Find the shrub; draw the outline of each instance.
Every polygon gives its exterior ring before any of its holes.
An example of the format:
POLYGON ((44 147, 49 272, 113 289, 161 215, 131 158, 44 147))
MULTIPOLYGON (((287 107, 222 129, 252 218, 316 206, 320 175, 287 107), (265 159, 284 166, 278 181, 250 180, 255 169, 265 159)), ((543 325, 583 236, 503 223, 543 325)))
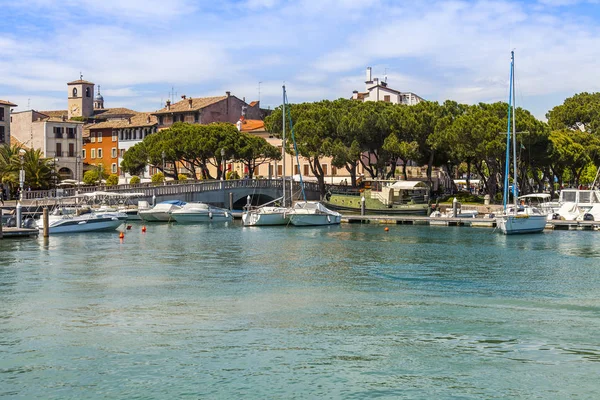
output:
POLYGON ((106 185, 109 186, 113 186, 118 185, 119 181, 119 178, 117 174, 111 174, 106 180, 106 185))
POLYGON ((83 178, 83 182, 87 185, 92 185, 96 184, 99 180, 99 174, 97 169, 93 169, 85 172, 83 178))
POLYGON ((129 182, 129 183, 133 185, 138 184, 142 181, 141 180, 139 176, 132 176, 129 182))
POLYGON ((238 175, 237 171, 228 171, 226 175, 226 179, 229 180, 240 179, 239 174, 238 175))
POLYGON ((187 180, 188 179, 190 178, 185 174, 178 174, 178 180, 183 181, 187 180))
POLYGON ((165 179, 164 176, 165 175, 161 172, 158 172, 151 177, 151 182, 155 184, 163 183, 165 179))

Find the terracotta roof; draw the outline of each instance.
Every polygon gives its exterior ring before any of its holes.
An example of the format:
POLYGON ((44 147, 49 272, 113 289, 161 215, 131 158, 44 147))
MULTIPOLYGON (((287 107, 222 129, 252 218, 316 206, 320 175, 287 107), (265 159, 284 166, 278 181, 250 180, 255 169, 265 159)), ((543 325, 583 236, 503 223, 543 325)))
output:
POLYGON ((14 107, 18 106, 17 105, 10 102, 4 100, 0 100, 0 105, 16 106, 14 107))
POLYGON ((94 117, 102 119, 107 118, 118 116, 134 116, 139 112, 126 108, 108 108, 106 109, 94 109, 94 117))
POLYGON ((52 111, 37 111, 40 113, 45 115, 49 117, 62 117, 63 115, 66 116, 68 115, 68 111, 66 110, 54 110, 52 111))
POLYGON ((25 149, 29 149, 31 148, 25 145, 25 144, 21 142, 13 135, 11 135, 10 138, 10 142, 11 146, 17 145, 18 146, 25 149))
POLYGON ((227 96, 218 96, 214 97, 194 98, 188 98, 172 104, 171 105, 169 111, 166 107, 157 111, 153 113, 154 115, 159 114, 167 114, 179 112, 197 111, 210 105, 221 101, 227 99, 227 96), (189 102, 191 101, 191 108, 189 102))
POLYGON ((243 132, 247 132, 261 129, 264 130, 265 126, 264 121, 260 120, 254 120, 244 119, 242 123, 241 130, 243 132))
POLYGON ((253 102, 249 103, 249 106, 252 107, 253 107, 259 104, 259 101, 251 101, 253 102))
POLYGON ((69 85, 74 84, 87 84, 94 85, 94 83, 84 80, 80 79, 78 80, 77 80, 70 82, 66 83, 69 85))
POLYGON ((125 128, 142 127, 154 126, 158 123, 157 118, 149 113, 135 113, 137 114, 128 119, 113 120, 109 121, 100 122, 93 124, 87 124, 86 129, 92 130, 112 128, 111 129, 125 128), (148 121, 148 117, 150 117, 150 121, 148 121))

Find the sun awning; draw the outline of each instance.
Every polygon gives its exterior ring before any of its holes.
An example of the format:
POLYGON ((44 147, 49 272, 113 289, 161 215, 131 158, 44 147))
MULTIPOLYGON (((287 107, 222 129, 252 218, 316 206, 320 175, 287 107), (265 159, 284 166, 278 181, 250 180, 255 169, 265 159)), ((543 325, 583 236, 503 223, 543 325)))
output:
POLYGON ((403 190, 415 190, 428 189, 428 185, 425 182, 421 181, 398 181, 391 185, 394 189, 403 190))

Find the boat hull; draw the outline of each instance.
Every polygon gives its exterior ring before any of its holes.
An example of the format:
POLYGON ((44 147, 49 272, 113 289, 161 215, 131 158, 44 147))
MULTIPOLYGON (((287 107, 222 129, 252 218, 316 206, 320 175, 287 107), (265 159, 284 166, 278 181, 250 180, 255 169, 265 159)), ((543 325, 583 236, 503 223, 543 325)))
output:
POLYGON ((98 231, 105 231, 116 230, 125 220, 115 217, 98 217, 100 218, 79 219, 75 218, 58 221, 49 226, 49 233, 52 234, 75 233, 98 231))
POLYGON ((288 225, 290 221, 289 215, 287 209, 279 208, 273 208, 273 209, 245 212, 242 216, 242 221, 244 226, 273 226, 288 225))
POLYGON ((312 226, 335 225, 341 223, 341 216, 329 215, 303 214, 294 214, 290 216, 290 223, 295 226, 312 226))
POLYGON ((543 232, 547 221, 545 215, 503 215, 496 219, 497 226, 504 235, 518 234, 537 233, 543 232))
POLYGON ((171 220, 171 213, 167 212, 159 211, 161 212, 153 212, 150 210, 146 211, 139 211, 138 214, 141 220, 145 222, 167 222, 171 220))

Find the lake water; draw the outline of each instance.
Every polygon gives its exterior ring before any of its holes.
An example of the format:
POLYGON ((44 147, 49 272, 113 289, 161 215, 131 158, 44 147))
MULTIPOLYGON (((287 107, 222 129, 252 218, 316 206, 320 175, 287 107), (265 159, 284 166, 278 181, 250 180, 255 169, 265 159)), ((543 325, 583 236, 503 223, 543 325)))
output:
POLYGON ((387 233, 381 225, 346 225, 320 228, 243 228, 236 222, 229 225, 148 225, 146 234, 137 223, 121 243, 117 232, 52 236, 46 244, 43 239, 0 240, 0 398, 62 399, 99 398, 156 399, 195 398, 345 398, 459 398, 597 398, 600 387, 600 249, 598 232, 559 231, 519 237, 504 236, 489 229, 392 225, 387 233))

